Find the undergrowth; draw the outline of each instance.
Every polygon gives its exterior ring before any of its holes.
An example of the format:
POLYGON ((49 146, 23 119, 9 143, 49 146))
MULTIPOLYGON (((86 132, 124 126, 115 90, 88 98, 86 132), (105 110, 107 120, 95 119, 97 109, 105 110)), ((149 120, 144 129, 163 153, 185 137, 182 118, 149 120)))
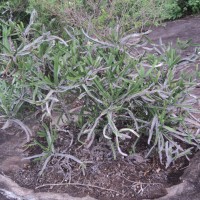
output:
POLYGON ((67 24, 74 27, 81 27, 87 29, 92 33, 100 33, 103 35, 107 35, 109 31, 109 28, 113 28, 119 25, 126 30, 138 30, 142 31, 145 27, 153 25, 158 25, 165 20, 176 19, 186 15, 199 13, 200 9, 200 0, 126 0, 123 1, 119 0, 86 0, 72 0, 68 1, 62 0, 17 0, 9 1, 3 0, 0 7, 1 15, 5 19, 15 21, 22 21, 28 23, 29 16, 33 9, 36 9, 39 14, 39 22, 46 25, 47 30, 53 30, 61 35, 63 31, 62 27, 67 24))
POLYGON ((64 154, 56 150, 53 145, 54 135, 65 129, 61 122, 64 118, 68 123, 75 122, 80 128, 79 136, 72 135, 72 146, 74 139, 79 140, 86 148, 90 148, 97 136, 109 143, 114 155, 128 156, 128 151, 121 151, 121 145, 124 140, 134 140, 133 146, 137 148, 137 142, 142 138, 148 138, 146 142, 149 148, 147 157, 156 150, 159 155, 161 163, 165 162, 166 168, 177 158, 188 155, 194 147, 199 148, 199 134, 191 128, 195 125, 200 125, 193 113, 200 112, 192 107, 199 99, 190 93, 198 84, 194 76, 189 77, 184 75, 184 70, 190 62, 195 61, 198 57, 198 51, 186 58, 181 58, 180 51, 169 45, 159 44, 150 44, 152 48, 146 48, 147 40, 144 33, 127 35, 120 26, 112 30, 112 35, 106 37, 90 36, 87 31, 67 26, 64 29, 63 38, 54 35, 36 22, 37 12, 33 11, 27 26, 20 22, 0 20, 2 35, 0 41, 1 48, 0 53, 1 70, 0 93, 0 114, 4 124, 2 128, 6 129, 13 123, 17 123, 25 132, 29 142, 32 132, 19 117, 19 113, 25 112, 25 106, 29 105, 34 109, 41 112, 40 121, 43 122, 44 131, 42 135, 47 141, 47 148, 37 142, 34 144, 43 149, 43 153, 29 157, 29 159, 42 157, 44 162, 41 174, 52 157, 61 157, 73 160, 84 166, 82 161, 72 155, 64 154), (70 105, 76 100, 80 101, 80 106, 74 110, 70 105), (136 39, 130 43, 129 38, 136 39), (59 117, 55 122, 55 115, 59 117), (79 118, 73 121, 74 116, 79 118))

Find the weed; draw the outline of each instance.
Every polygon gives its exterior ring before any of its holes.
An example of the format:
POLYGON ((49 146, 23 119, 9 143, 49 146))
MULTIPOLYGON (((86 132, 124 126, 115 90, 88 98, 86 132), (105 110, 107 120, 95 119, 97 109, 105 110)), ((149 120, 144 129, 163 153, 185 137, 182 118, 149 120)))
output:
MULTIPOLYGON (((193 117, 193 113, 198 111, 192 107, 199 99, 190 93, 197 85, 197 79, 185 76, 180 71, 184 72, 186 63, 195 61, 200 55, 196 52, 190 56, 182 59, 177 50, 160 42, 158 45, 152 44, 150 48, 145 48, 145 34, 128 34, 119 26, 113 29, 110 36, 104 37, 102 35, 90 36, 88 31, 65 27, 65 39, 52 34, 43 27, 39 27, 35 22, 37 15, 36 11, 33 11, 28 25, 11 21, 1 21, 1 28, 2 32, 0 58, 2 68, 1 73, 5 79, 1 79, 0 96, 1 117, 6 120, 3 128, 8 127, 9 123, 14 122, 18 124, 25 130, 28 140, 31 134, 28 128, 18 118, 18 113, 22 112, 25 103, 38 109, 41 113, 41 122, 49 122, 48 126, 44 125, 44 131, 39 134, 46 140, 46 147, 38 141, 33 142, 44 151, 40 154, 29 157, 26 159, 43 158, 44 163, 40 174, 42 173, 51 159, 55 157, 71 159, 82 165, 84 163, 73 156, 57 151, 54 147, 55 133, 62 128, 59 122, 53 124, 55 112, 61 119, 65 117, 71 123, 74 112, 71 106, 73 101, 78 99, 81 103, 77 123, 80 127, 80 132, 76 138, 88 148, 92 145, 97 136, 111 145, 114 156, 128 156, 128 150, 122 150, 123 141, 128 139, 136 142, 132 145, 137 148, 137 142, 142 138, 147 138, 147 144, 149 148, 148 156, 156 149, 162 163, 166 158, 166 168, 179 157, 188 155, 193 147, 199 147, 199 139, 198 134, 192 132, 191 125, 199 126, 199 122, 193 117), (150 53, 149 49, 155 53, 150 53)), ((179 41, 180 46, 185 48, 188 44, 179 41)))
POLYGON ((51 124, 48 126, 45 124, 43 124, 44 131, 42 131, 38 132, 38 136, 41 138, 45 139, 46 145, 36 140, 34 140, 30 145, 29 143, 28 147, 36 146, 41 148, 42 152, 41 154, 38 154, 24 158, 24 160, 31 159, 39 159, 43 161, 43 166, 40 171, 38 175, 42 175, 48 164, 52 158, 67 159, 69 160, 70 159, 80 164, 81 165, 83 170, 84 170, 84 164, 82 161, 71 155, 65 154, 67 153, 58 152, 55 150, 54 143, 56 140, 58 136, 56 132, 52 127, 51 124))

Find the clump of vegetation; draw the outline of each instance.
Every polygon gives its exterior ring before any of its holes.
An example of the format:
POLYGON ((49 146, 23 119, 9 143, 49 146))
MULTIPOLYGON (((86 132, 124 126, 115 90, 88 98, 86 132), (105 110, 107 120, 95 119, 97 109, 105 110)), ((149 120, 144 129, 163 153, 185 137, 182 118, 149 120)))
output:
MULTIPOLYGON (((72 140, 77 139, 89 149, 97 137, 110 145, 115 159, 115 155, 128 156, 129 150, 122 150, 123 141, 131 139, 133 146, 137 148, 137 141, 145 137, 149 150, 147 157, 155 150, 159 153, 160 161, 168 167, 173 161, 182 156, 187 156, 195 146, 199 148, 199 136, 190 128, 197 123, 192 113, 199 111, 193 109, 193 105, 199 100, 190 94, 197 84, 196 79, 186 76, 182 73, 176 76, 180 70, 184 72, 184 62, 192 61, 199 57, 197 53, 187 58, 182 59, 179 52, 170 46, 165 46, 162 42, 158 45, 152 45, 151 52, 145 46, 143 34, 124 35, 120 27, 112 31, 112 36, 102 39, 90 36, 83 30, 66 27, 62 38, 55 35, 34 23, 38 14, 34 10, 31 15, 29 24, 25 26, 22 22, 6 21, 1 20, 1 28, 2 36, 0 41, 1 47, 0 54, 1 68, 1 78, 0 113, 5 122, 3 128, 7 128, 13 122, 19 124, 25 131, 29 140, 31 133, 21 119, 19 113, 24 111, 24 105, 28 105, 35 109, 40 110, 41 114, 40 120, 45 124, 48 120, 48 126, 44 125, 45 133, 41 134, 47 141, 47 147, 43 147, 44 153, 29 158, 44 157, 45 161, 42 170, 43 171, 53 156, 70 158, 82 165, 84 163, 71 155, 62 154, 54 149, 55 134, 64 128, 58 121, 64 118, 71 123, 73 115, 78 115, 78 119, 75 123, 80 127, 80 132, 77 136, 73 136, 72 140), (81 101, 78 114, 70 106, 74 99, 81 101), (54 116, 55 112, 59 117, 55 124, 54 116), (129 37, 135 38, 130 44, 129 37)), ((39 142, 34 143, 41 147, 39 142)))
POLYGON ((28 23, 30 15, 31 14, 27 13, 27 10, 30 2, 27 0, 13 0, 11 1, 3 0, 1 1, 0 10, 0 17, 5 20, 19 21, 23 21, 24 23, 28 23))
POLYGON ((127 30, 133 29, 142 31, 144 27, 151 25, 158 25, 163 21, 169 19, 176 19, 188 14, 194 14, 199 12, 200 4, 200 0, 158 0, 154 1, 142 0, 124 0, 126 1, 116 0, 111 1, 105 0, 101 0, 97 1, 93 0, 72 0, 68 1, 52 0, 18 0, 8 1, 4 0, 1 5, 0 9, 4 19, 18 20, 28 23, 29 16, 33 9, 37 10, 39 14, 40 23, 45 24, 47 29, 57 31, 60 35, 63 32, 62 27, 67 24, 74 27, 81 27, 87 29, 92 33, 96 32, 98 33, 107 34, 109 29, 118 26, 120 26, 127 30))
POLYGON ((165 9, 167 14, 166 19, 176 19, 181 17, 187 14, 194 14, 199 13, 200 9, 200 1, 198 0, 178 0, 172 1, 174 0, 169 0, 165 5, 165 9))

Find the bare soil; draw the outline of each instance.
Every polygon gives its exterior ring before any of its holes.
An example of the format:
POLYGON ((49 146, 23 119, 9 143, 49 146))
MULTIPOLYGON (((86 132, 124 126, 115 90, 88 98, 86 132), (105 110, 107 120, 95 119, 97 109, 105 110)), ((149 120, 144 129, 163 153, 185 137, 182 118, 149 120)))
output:
MULTIPOLYGON (((24 146, 25 136, 17 126, 7 131, 0 131, 1 136, 0 139, 0 173, 10 176, 13 180, 21 186, 26 188, 33 189, 37 192, 50 191, 61 193, 65 192, 72 196, 81 197, 89 195, 99 200, 129 200, 152 199, 167 195, 167 188, 180 183, 180 178, 189 164, 188 160, 184 158, 178 159, 173 165, 166 169, 164 165, 160 164, 158 157, 155 154, 146 160, 144 156, 149 149, 145 141, 141 141, 136 153, 134 156, 123 157, 118 155, 116 160, 113 160, 113 155, 109 145, 104 139, 100 137, 96 139, 94 144, 88 149, 75 142, 74 146, 70 146, 71 139, 67 133, 60 132, 55 144, 56 149, 60 152, 70 154, 87 162, 85 166, 81 166, 75 162, 69 159, 53 158, 47 166, 42 176, 38 176, 38 173, 41 169, 41 162, 21 162, 21 157, 29 155, 33 155, 41 153, 43 149, 24 146)), ((170 22, 166 22, 164 26, 152 28, 153 32, 148 35, 155 42, 159 42, 160 37, 165 44, 171 42, 175 45, 177 39, 185 40, 192 39, 194 43, 200 43, 200 16, 194 16, 170 22)), ((35 133, 40 128, 40 124, 35 118, 26 123, 35 133)), ((74 126, 65 126, 65 130, 76 138, 79 130, 74 126)), ((191 47, 184 51, 183 56, 193 53, 195 47, 191 47)), ((131 152, 131 143, 124 143, 123 146, 131 152)), ((200 88, 197 88, 193 93, 200 97, 200 88)), ((39 137, 35 138, 46 145, 39 137)), ((198 60, 195 65, 199 67, 200 63, 198 60)))
MULTIPOLYGON (((3 145, 0 149, 2 153, 1 162, 1 168, 4 173, 12 178, 22 187, 30 189, 35 189, 35 192, 44 192, 48 191, 59 192, 65 192, 72 196, 82 197, 88 195, 100 200, 119 199, 130 200, 148 198, 157 198, 166 194, 165 188, 181 182, 179 178, 183 173, 183 169, 188 165, 188 161, 184 158, 179 160, 172 166, 166 170, 164 166, 160 164, 157 156, 153 156, 149 159, 145 159, 144 156, 146 154, 147 148, 146 144, 142 141, 141 142, 140 147, 135 155, 124 158, 119 155, 117 160, 113 160, 113 156, 109 145, 103 140, 96 141, 90 149, 86 149, 78 143, 74 143, 73 147, 69 147, 71 139, 64 133, 59 133, 59 139, 56 141, 55 146, 61 152, 65 152, 83 160, 91 162, 81 169, 79 165, 75 162, 67 159, 53 158, 41 176, 37 176, 42 167, 40 162, 20 162, 20 157, 22 157, 24 153, 31 155, 42 153, 42 149, 32 147, 24 152, 17 140, 23 140, 23 132, 18 135, 8 135, 4 132, 0 132, 2 136, 5 137, 4 144, 6 144, 7 148, 3 145), (11 155, 7 153, 10 148, 11 155), (67 185, 70 181, 72 184, 67 185), (21 155, 19 158, 19 152, 21 155)), ((75 127, 66 127, 70 132, 76 135, 78 131, 75 127)), ((9 131, 19 131, 17 127, 16 128, 9 131)), ((123 145, 126 149, 129 145, 128 143, 123 145)), ((35 139, 41 142, 41 138, 37 138, 35 139)))

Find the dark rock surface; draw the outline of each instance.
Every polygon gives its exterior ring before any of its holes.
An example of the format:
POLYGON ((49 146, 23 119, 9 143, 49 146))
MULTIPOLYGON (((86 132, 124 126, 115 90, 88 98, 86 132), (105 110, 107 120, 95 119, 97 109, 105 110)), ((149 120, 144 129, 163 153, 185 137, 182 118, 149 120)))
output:
POLYGON ((167 188, 167 190, 168 194, 164 197, 156 199, 159 200, 200 200, 200 151, 196 153, 196 154, 192 159, 189 166, 188 166, 183 175, 181 178, 182 179, 182 183, 169 188, 167 188))

